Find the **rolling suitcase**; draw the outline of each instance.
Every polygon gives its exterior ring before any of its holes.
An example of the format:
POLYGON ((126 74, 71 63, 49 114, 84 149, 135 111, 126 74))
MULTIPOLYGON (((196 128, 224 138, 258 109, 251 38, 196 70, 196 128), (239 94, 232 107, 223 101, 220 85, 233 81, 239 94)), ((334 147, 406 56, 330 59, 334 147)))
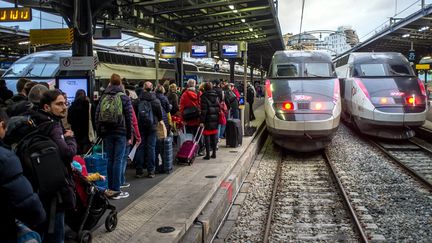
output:
POLYGON ((193 139, 194 140, 188 140, 183 143, 177 153, 176 157, 177 163, 186 163, 190 166, 192 164, 198 152, 199 146, 199 142, 201 138, 204 128, 199 127, 193 139))
POLYGON ((226 141, 226 146, 229 147, 237 147, 241 145, 242 143, 243 133, 242 135, 241 121, 238 119, 228 119, 227 121, 225 133, 226 141))
POLYGON ((171 132, 164 140, 163 144, 164 148, 163 159, 163 165, 164 171, 168 173, 169 172, 173 169, 173 135, 171 132))

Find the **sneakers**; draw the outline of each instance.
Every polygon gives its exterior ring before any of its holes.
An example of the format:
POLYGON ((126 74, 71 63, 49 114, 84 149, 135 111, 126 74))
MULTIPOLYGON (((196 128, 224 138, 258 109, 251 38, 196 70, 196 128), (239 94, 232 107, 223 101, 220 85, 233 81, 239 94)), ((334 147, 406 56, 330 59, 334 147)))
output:
POLYGON ((212 153, 211 158, 216 158, 216 153, 212 153))
POLYGON ((120 194, 122 193, 119 191, 115 191, 108 189, 104 191, 105 196, 108 198, 112 198, 119 195, 120 194))
POLYGON ((119 187, 121 188, 126 188, 130 187, 130 183, 124 183, 124 184, 119 187))
POLYGON ((135 178, 140 178, 144 177, 144 174, 142 169, 137 169, 136 172, 135 178))
POLYGON ((116 200, 129 197, 129 193, 128 192, 124 192, 122 191, 121 193, 116 196, 112 197, 112 199, 116 200))
POLYGON ((153 172, 150 173, 149 172, 147 177, 150 178, 154 178, 155 177, 155 173, 153 172))

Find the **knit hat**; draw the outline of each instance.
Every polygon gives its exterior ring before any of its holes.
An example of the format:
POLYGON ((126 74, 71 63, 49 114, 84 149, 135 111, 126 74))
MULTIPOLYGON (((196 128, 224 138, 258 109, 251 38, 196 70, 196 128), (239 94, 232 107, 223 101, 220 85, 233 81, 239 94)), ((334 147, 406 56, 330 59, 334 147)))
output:
POLYGON ((31 103, 35 104, 39 104, 42 97, 44 93, 44 92, 48 91, 48 87, 47 89, 44 85, 38 84, 31 88, 31 89, 28 95, 28 99, 31 103))

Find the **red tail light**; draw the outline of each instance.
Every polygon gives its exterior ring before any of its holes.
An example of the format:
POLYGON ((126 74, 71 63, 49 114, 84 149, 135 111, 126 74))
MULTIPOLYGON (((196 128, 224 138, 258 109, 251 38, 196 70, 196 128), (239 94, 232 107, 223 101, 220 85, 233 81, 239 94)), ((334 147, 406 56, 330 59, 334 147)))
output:
POLYGON ((268 98, 272 98, 271 84, 270 80, 267 79, 265 82, 265 87, 268 98))
POLYGON ((370 95, 369 95, 368 91, 361 80, 357 78, 355 79, 354 79, 357 84, 361 89, 365 95, 366 95, 368 99, 370 99, 370 95))
POLYGON ((417 79, 422 95, 425 96, 426 96, 426 89, 424 84, 423 83, 419 78, 418 81, 417 79))
POLYGON ((292 102, 284 102, 282 105, 282 109, 285 110, 294 110, 294 106, 292 102))
POLYGON ((415 96, 411 96, 406 98, 406 103, 409 105, 415 106, 415 96))

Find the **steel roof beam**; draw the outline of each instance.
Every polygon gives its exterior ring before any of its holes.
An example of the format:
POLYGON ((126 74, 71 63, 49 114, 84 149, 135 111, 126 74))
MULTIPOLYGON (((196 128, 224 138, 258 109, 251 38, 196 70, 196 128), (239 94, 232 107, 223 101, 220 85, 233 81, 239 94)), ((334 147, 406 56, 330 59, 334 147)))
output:
POLYGON ((206 3, 200 3, 195 5, 187 6, 188 7, 181 6, 177 9, 164 10, 155 12, 153 15, 169 14, 187 11, 203 9, 219 7, 227 6, 229 4, 231 5, 240 4, 252 2, 257 2, 257 0, 238 0, 230 1, 223 0, 219 1, 206 3))

